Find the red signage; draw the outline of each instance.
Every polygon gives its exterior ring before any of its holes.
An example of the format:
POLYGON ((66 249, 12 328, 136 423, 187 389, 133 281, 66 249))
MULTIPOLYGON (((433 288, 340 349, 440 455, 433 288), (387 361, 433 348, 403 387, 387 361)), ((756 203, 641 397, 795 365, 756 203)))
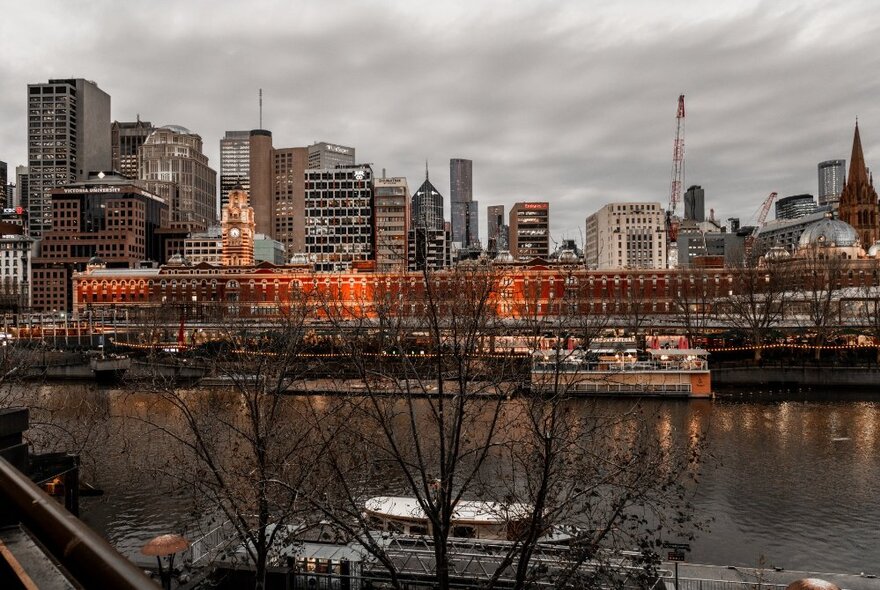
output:
POLYGON ((546 201, 545 203, 523 203, 523 209, 540 210, 547 210, 549 205, 546 201))

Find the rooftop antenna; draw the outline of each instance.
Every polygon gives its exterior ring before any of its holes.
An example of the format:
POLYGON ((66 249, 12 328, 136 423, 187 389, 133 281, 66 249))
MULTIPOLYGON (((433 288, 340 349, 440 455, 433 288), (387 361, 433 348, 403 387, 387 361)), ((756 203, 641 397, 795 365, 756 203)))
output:
POLYGON ((428 170, 428 161, 426 158, 426 163, 425 167, 426 173, 426 181, 430 180, 429 179, 428 170))
POLYGON ((259 90, 259 128, 262 129, 263 127, 262 121, 263 119, 262 114, 263 104, 263 100, 262 96, 263 92, 261 87, 259 90))

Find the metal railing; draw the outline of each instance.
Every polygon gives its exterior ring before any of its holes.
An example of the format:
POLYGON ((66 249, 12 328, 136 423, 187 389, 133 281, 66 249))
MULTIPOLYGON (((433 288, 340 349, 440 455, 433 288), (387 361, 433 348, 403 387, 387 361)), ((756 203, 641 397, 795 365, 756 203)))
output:
POLYGON ((156 584, 131 562, 120 554, 110 544, 44 492, 35 484, 5 459, 0 458, 0 505, 7 521, 10 517, 22 523, 41 545, 46 548, 84 589, 110 588, 122 590, 156 590, 156 584))
MULTIPOLYGON (((680 578, 678 580, 678 586, 675 590, 783 590, 788 586, 785 584, 769 583, 761 580, 747 581, 703 579, 695 578, 680 578)), ((673 577, 667 577, 663 579, 669 589, 675 587, 675 581, 673 577)))

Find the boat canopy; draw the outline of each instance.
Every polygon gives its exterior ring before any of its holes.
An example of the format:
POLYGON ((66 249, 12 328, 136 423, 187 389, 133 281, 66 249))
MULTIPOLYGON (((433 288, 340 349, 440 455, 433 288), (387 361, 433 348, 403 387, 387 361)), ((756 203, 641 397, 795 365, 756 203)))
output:
MULTIPOLYGON (((529 515, 529 507, 525 504, 519 503, 505 504, 496 502, 474 501, 467 501, 463 500, 458 502, 451 519, 458 523, 483 524, 493 524, 504 523, 514 520, 525 518, 529 515)), ((426 516, 417 499, 410 497, 381 496, 368 499, 365 503, 365 510, 378 516, 393 518, 420 520, 426 520, 426 516)))

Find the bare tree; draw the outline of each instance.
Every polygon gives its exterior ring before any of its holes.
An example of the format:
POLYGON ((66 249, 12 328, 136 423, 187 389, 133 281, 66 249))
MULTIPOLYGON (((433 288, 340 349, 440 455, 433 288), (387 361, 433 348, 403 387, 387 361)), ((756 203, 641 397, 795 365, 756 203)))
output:
POLYGON ((704 335, 716 313, 719 287, 704 270, 691 270, 671 273, 666 278, 672 282, 672 290, 670 303, 671 311, 677 322, 684 330, 689 341, 693 343, 697 337, 704 335))
POLYGON ((754 359, 757 363, 762 357, 762 349, 770 330, 776 326, 783 316, 788 294, 785 267, 780 264, 771 264, 766 267, 750 266, 739 266, 731 269, 728 295, 721 305, 720 315, 729 326, 743 331, 748 334, 754 349, 754 359))
POLYGON ((792 261, 791 286, 794 292, 789 303, 805 327, 809 328, 814 334, 814 359, 820 361, 822 347, 826 344, 833 333, 839 326, 839 312, 837 304, 843 278, 848 266, 847 260, 830 249, 814 247, 799 255, 797 260, 792 261))
POLYGON ((277 322, 256 324, 250 319, 227 318, 220 339, 195 359, 211 367, 213 377, 221 385, 215 389, 191 388, 176 380, 156 374, 148 383, 137 382, 132 385, 138 394, 148 390, 153 396, 148 403, 131 403, 132 414, 127 417, 150 425, 149 435, 166 441, 168 451, 152 473, 170 480, 176 488, 186 490, 200 513, 219 514, 227 523, 247 560, 255 569, 255 588, 264 588, 267 564, 282 544, 287 543, 291 523, 306 522, 309 512, 300 495, 320 468, 322 441, 308 407, 284 394, 309 376, 310 365, 302 357, 309 350, 309 322, 315 311, 311 294, 294 288, 277 322))

